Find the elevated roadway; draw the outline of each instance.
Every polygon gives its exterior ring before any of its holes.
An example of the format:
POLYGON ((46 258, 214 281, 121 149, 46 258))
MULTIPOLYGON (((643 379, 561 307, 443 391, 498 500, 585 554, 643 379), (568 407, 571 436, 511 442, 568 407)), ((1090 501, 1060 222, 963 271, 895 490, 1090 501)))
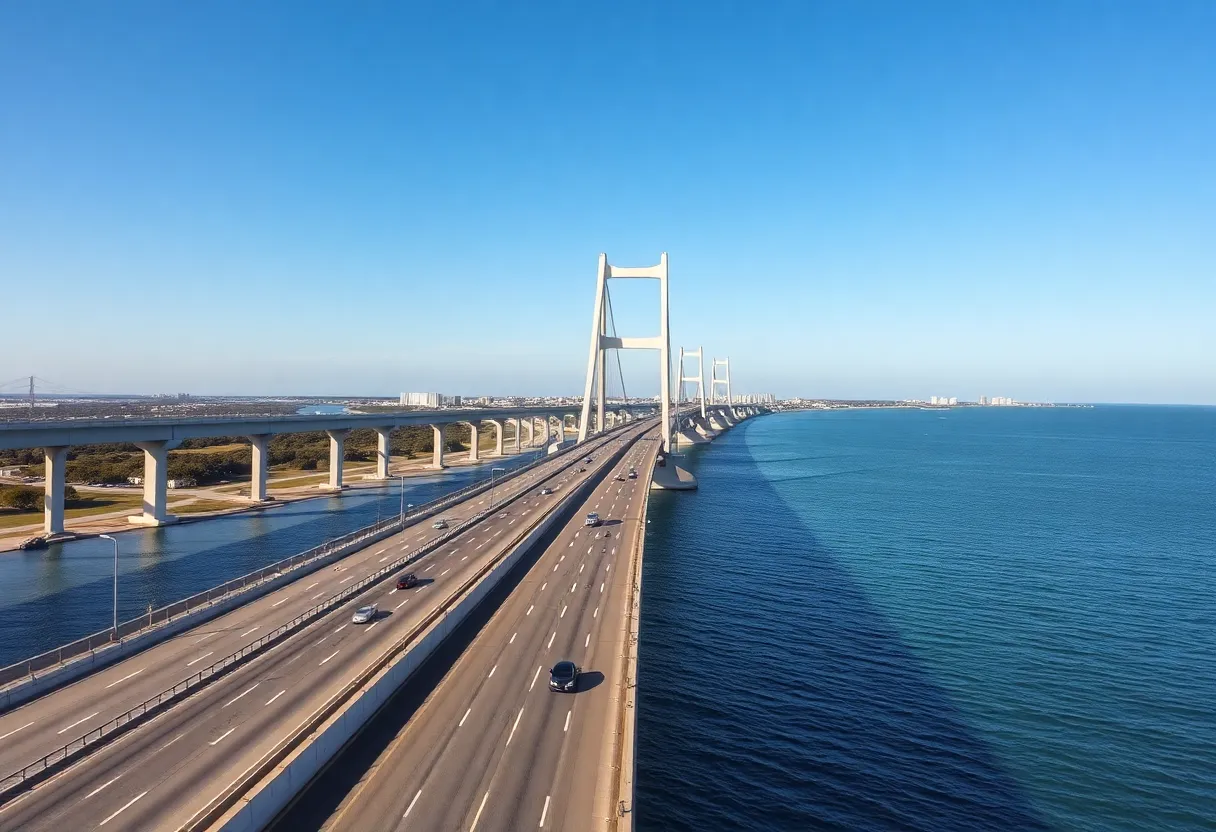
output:
MULTIPOLYGON (((420 621, 442 598, 511 544, 519 530, 535 523, 563 493, 595 473, 577 471, 579 457, 571 453, 510 481, 497 491, 501 500, 507 493, 520 498, 446 542, 408 568, 424 580, 417 589, 398 592, 391 580, 372 586, 366 593, 175 706, 0 809, 0 830, 69 828, 146 829, 174 828, 187 820, 221 785, 232 780, 280 736, 386 647, 420 621), (354 607, 377 602, 382 614, 371 626, 349 623, 354 607), (551 497, 538 495, 544 485, 557 489, 551 497)), ((216 660, 318 602, 319 596, 336 594, 346 582, 371 573, 436 533, 428 527, 413 527, 341 562, 338 566, 301 579, 261 599, 0 718, 0 761, 12 768, 86 730, 91 722, 101 721, 188 676, 199 664, 216 660)), ((485 508, 489 495, 485 493, 447 512, 452 524, 485 508)), ((637 429, 588 443, 588 450, 627 441, 637 429)))
POLYGON ((274 825, 276 832, 301 829, 352 830, 435 830, 602 829, 615 811, 618 714, 622 690, 621 661, 630 596, 629 559, 639 533, 647 495, 648 472, 660 447, 656 429, 640 442, 615 469, 624 475, 632 464, 641 472, 637 481, 606 476, 388 744, 376 736, 359 738, 274 825), (549 668, 562 659, 574 660, 583 670, 577 692, 568 694, 549 691, 549 668), (326 791, 348 787, 352 765, 363 765, 366 771, 341 802, 326 791), (357 745, 364 741, 382 749, 369 766, 357 745), (593 510, 605 520, 601 528, 585 528, 582 517, 593 510))

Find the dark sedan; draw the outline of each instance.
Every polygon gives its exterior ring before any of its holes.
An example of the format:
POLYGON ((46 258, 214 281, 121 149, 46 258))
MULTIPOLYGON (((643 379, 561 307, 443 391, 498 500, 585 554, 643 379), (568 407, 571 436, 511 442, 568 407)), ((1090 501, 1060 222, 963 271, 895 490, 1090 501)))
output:
POLYGON ((396 584, 396 588, 400 590, 410 589, 418 585, 418 580, 415 574, 411 573, 406 573, 398 577, 396 584))
POLYGON ((549 685, 552 691, 571 692, 576 690, 580 668, 571 661, 565 660, 559 662, 551 669, 549 685))

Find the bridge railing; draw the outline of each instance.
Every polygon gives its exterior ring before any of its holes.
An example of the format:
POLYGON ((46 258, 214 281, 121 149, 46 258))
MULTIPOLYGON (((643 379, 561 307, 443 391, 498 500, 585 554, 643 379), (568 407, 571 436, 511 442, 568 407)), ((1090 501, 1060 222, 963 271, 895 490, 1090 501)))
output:
MULTIPOLYGON (((334 538, 301 553, 293 555, 230 580, 224 583, 119 624, 117 632, 111 627, 0 669, 0 689, 8 684, 63 665, 73 660, 117 644, 124 639, 164 625, 182 616, 224 601, 235 594, 242 593, 345 548, 389 531, 402 529, 411 518, 436 511, 490 485, 494 477, 485 477, 460 489, 424 504, 414 506, 407 516, 395 516, 334 538)), ((509 471, 512 476, 529 470, 549 458, 542 454, 536 460, 509 471)))

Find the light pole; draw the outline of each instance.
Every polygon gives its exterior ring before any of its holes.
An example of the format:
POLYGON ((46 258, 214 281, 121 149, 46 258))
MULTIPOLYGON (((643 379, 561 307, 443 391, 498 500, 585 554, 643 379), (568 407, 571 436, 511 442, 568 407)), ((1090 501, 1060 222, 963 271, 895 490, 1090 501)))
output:
POLYGON ((405 475, 399 475, 400 483, 400 515, 402 524, 404 524, 405 514, 404 489, 405 485, 405 475))
POLYGON ((507 469, 500 467, 492 467, 491 472, 491 491, 490 510, 493 511, 494 507, 495 474, 497 472, 501 472, 505 473, 507 469))
POLYGON ((118 543, 116 539, 109 535, 101 534, 100 538, 109 540, 113 543, 114 553, 113 601, 113 628, 115 641, 118 637, 117 626, 117 599, 118 577, 118 543))

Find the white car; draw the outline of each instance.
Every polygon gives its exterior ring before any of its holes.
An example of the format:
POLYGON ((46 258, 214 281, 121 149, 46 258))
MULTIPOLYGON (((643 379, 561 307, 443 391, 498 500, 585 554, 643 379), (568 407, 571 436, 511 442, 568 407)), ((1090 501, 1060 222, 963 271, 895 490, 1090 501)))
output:
POLYGON ((597 527, 601 525, 601 520, 597 512, 587 513, 585 520, 585 527, 597 527))
POLYGON ((448 527, 446 522, 441 519, 435 521, 432 526, 433 529, 438 530, 446 529, 448 527))
POLYGON ((378 611, 376 605, 370 605, 359 608, 352 617, 352 623, 357 624, 363 624, 372 621, 376 616, 378 611))
POLYGON ((541 489, 540 494, 542 496, 546 496, 550 495, 554 493, 552 488, 545 487, 541 489))

